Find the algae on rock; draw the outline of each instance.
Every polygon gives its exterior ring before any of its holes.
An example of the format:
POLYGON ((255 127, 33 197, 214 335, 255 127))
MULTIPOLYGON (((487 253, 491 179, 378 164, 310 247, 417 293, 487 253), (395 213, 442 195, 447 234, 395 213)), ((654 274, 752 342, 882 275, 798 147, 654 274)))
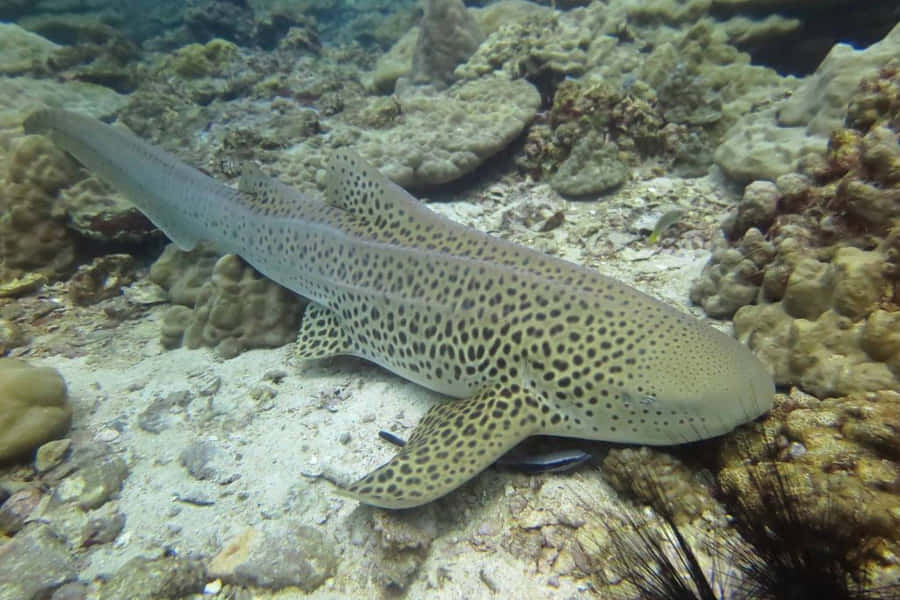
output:
POLYGON ((108 578, 100 590, 99 600, 117 600, 123 598, 131 598, 135 600, 154 600, 158 598, 178 598, 201 593, 207 580, 206 569, 202 561, 198 559, 166 554, 157 558, 135 557, 124 564, 108 578))
POLYGON ((289 587, 296 587, 309 594, 320 587, 328 578, 333 576, 338 564, 338 555, 332 541, 318 529, 285 519, 264 521, 259 526, 246 529, 226 542, 225 547, 209 562, 209 575, 235 585, 248 586, 277 590, 289 587))
POLYGON ((163 64, 160 68, 173 71, 180 76, 189 79, 197 79, 203 77, 213 77, 223 75, 227 66, 237 57, 238 49, 236 45, 225 40, 216 38, 209 41, 205 44, 190 44, 175 51, 163 64))
POLYGON ((90 264, 80 266, 70 279, 68 288, 69 296, 74 303, 83 306, 94 304, 103 300, 119 296, 122 292, 123 287, 133 282, 135 278, 133 257, 129 254, 121 253, 112 253, 95 258, 90 264))
MULTIPOLYGON (((811 531, 831 531, 833 535, 846 535, 849 547, 869 549, 853 558, 878 571, 891 561, 883 560, 900 547, 900 516, 896 509, 900 500, 897 486, 900 432, 900 394, 894 391, 855 394, 821 401, 795 391, 788 397, 779 396, 774 408, 757 427, 742 428, 726 442, 720 455, 723 465, 718 474, 719 484, 728 496, 735 497, 751 511, 765 509, 767 500, 759 495, 772 486, 780 486, 794 510, 792 517, 798 526, 811 531)), ((761 523, 771 516, 760 514, 761 523)))
POLYGON ((592 131, 577 141, 566 159, 560 163, 557 170, 549 179, 551 186, 562 195, 578 197, 606 193, 621 185, 628 177, 628 168, 619 158, 619 148, 612 142, 604 141, 596 131, 592 131))
POLYGON ((723 514, 722 508, 716 503, 711 487, 702 484, 691 470, 679 459, 665 452, 647 447, 636 448, 611 449, 602 463, 602 475, 619 492, 634 496, 639 500, 652 505, 658 502, 665 502, 665 507, 656 507, 658 511, 664 511, 670 514, 675 523, 682 524, 688 523, 705 515, 723 514))
POLYGON ((524 78, 536 83, 547 77, 560 81, 567 75, 580 75, 585 71, 587 57, 585 51, 590 41, 589 33, 568 21, 561 21, 554 12, 540 13, 516 23, 505 24, 490 34, 467 61, 455 70, 458 78, 476 79, 499 71, 511 79, 524 78))
POLYGON ((60 191, 60 207, 66 214, 68 227, 84 237, 106 242, 123 243, 138 243, 161 235, 148 219, 128 200, 96 176, 90 176, 60 191))

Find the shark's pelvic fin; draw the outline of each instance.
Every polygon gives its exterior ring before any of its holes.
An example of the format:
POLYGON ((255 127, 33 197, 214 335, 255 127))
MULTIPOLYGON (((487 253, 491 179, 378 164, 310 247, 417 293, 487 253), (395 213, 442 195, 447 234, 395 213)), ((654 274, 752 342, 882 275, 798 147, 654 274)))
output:
POLYGON ((306 306, 303 314, 297 339, 295 356, 300 359, 307 360, 328 358, 340 355, 356 354, 351 338, 347 335, 337 317, 331 310, 316 303, 311 303, 306 306))
POLYGON ((414 430, 407 444, 388 462, 349 486, 340 490, 340 494, 383 508, 406 508, 423 504, 449 493, 485 469, 521 441, 545 428, 548 410, 537 396, 517 385, 504 386, 496 385, 468 399, 442 402, 432 407, 414 430))

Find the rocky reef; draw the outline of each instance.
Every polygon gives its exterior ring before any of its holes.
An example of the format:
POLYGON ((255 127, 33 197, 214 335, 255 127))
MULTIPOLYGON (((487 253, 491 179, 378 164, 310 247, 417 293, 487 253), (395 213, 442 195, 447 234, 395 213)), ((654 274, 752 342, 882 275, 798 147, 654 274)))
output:
POLYGON ((714 317, 734 317, 736 331, 772 369, 779 384, 798 385, 820 397, 896 388, 900 381, 897 361, 898 240, 900 236, 900 212, 898 208, 900 151, 896 95, 900 87, 895 62, 860 82, 847 105, 844 127, 832 131, 826 151, 806 175, 791 173, 780 176, 775 183, 756 181, 746 187, 742 199, 722 225, 727 241, 716 251, 692 291, 692 298, 714 317))
POLYGON ((815 73, 806 79, 790 96, 743 116, 729 130, 715 152, 716 164, 732 178, 743 183, 758 179, 774 180, 779 176, 800 170, 805 171, 824 153, 829 137, 833 131, 841 126, 849 104, 857 93, 860 80, 875 76, 900 50, 900 26, 894 27, 884 39, 863 50, 856 50, 845 44, 837 44, 820 64, 815 73))
POLYGON ((900 362, 900 149, 899 29, 871 19, 877 8, 853 6, 859 37, 834 46, 817 3, 729 0, 425 2, 310 0, 209 0, 155 4, 136 17, 105 0, 0 3, 0 18, 18 18, 18 25, 0 24, 0 356, 0 389, 9 409, 0 413, 0 525, 0 598, 243 598, 290 594, 479 597, 641 597, 616 534, 660 539, 671 520, 711 572, 720 558, 709 547, 746 548, 735 513, 773 524, 766 493, 780 480, 796 508, 795 531, 833 534, 850 570, 876 583, 896 581, 900 362), (22 120, 37 107, 64 107, 123 125, 221 180, 234 183, 248 164, 312 195, 321 193, 329 157, 335 148, 352 147, 397 182, 431 198, 438 212, 475 227, 599 269, 682 306, 702 260, 711 257, 690 292, 694 313, 734 321, 734 330, 772 370, 782 391, 771 414, 721 440, 678 449, 625 448, 581 440, 531 440, 522 452, 583 448, 596 460, 574 472, 531 475, 493 468, 453 494, 421 509, 390 513, 337 498, 323 478, 341 470, 365 471, 394 451, 376 444, 383 429, 404 437, 438 397, 360 361, 339 359, 297 365, 291 351, 304 302, 233 257, 204 246, 186 254, 169 245, 127 202, 41 137, 23 135, 22 120))

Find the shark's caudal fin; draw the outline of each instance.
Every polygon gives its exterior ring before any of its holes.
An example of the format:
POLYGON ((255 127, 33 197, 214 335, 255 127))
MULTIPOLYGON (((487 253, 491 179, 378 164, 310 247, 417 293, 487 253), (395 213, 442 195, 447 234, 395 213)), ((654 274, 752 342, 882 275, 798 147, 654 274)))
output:
POLYGON ((442 402, 432 407, 414 430, 407 444, 387 463, 346 488, 340 489, 339 493, 368 504, 386 508, 406 508, 424 504, 447 494, 475 476, 520 442, 544 428, 548 412, 537 397, 517 385, 507 387, 496 385, 469 399, 442 402))
POLYGON ((214 180, 161 149, 153 146, 121 128, 111 126, 89 117, 62 110, 39 110, 28 117, 24 124, 26 133, 46 135, 91 170, 98 174, 131 201, 158 227, 182 249, 191 249, 202 239, 218 242, 215 235, 222 227, 238 192, 214 180))

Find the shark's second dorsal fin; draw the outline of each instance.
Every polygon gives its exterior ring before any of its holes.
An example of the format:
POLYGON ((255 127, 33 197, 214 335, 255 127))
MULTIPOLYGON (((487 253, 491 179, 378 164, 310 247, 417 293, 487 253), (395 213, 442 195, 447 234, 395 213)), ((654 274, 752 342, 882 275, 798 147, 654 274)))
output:
POLYGON ((257 213, 268 216, 281 217, 296 217, 304 212, 304 208, 319 201, 308 197, 299 191, 275 179, 264 174, 257 166, 247 162, 242 168, 242 173, 239 179, 238 188, 242 194, 244 204, 252 207, 257 213))
POLYGON ((355 152, 347 148, 340 148, 332 154, 329 165, 326 186, 326 202, 331 205, 364 217, 387 216, 393 212, 405 213, 418 207, 418 201, 402 188, 391 181, 376 168, 364 160, 355 152))

